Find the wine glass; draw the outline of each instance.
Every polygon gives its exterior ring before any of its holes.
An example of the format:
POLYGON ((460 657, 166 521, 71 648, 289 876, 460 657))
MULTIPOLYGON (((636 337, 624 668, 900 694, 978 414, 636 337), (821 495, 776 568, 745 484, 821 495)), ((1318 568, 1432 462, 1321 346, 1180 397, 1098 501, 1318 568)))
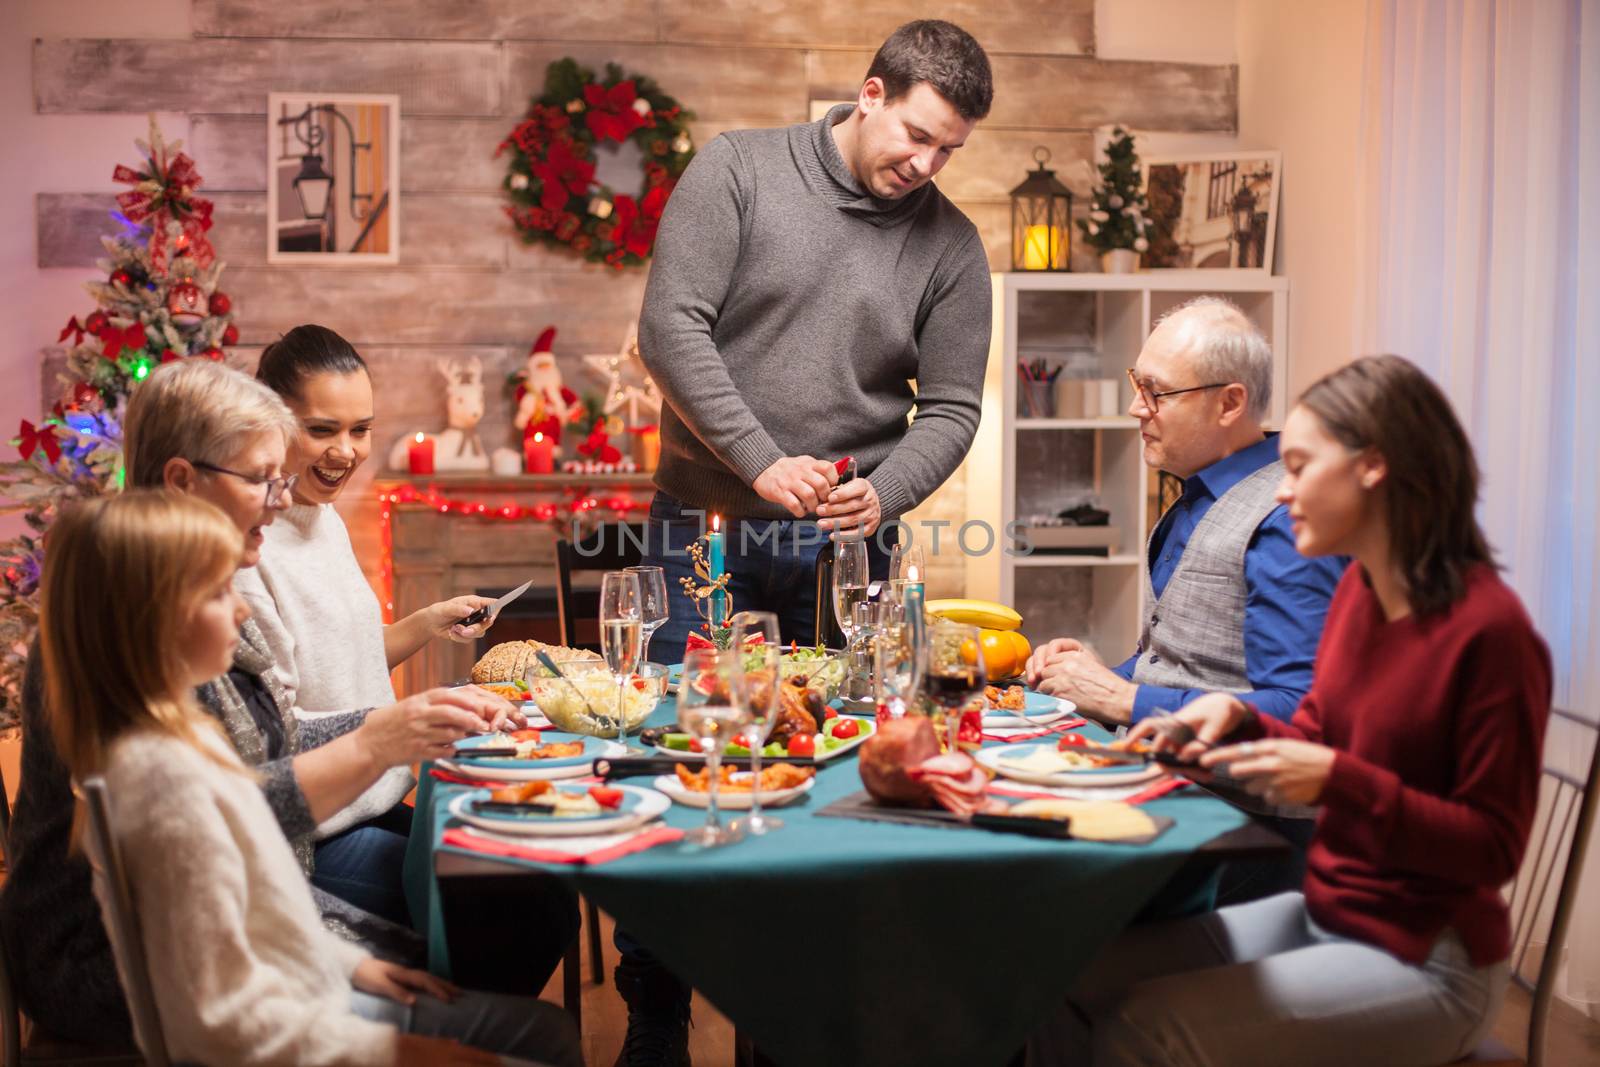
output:
POLYGON ((680 727, 694 739, 698 749, 705 753, 708 778, 708 815, 706 824, 686 837, 690 843, 710 848, 737 840, 740 835, 722 826, 718 816, 718 790, 722 755, 726 745, 737 738, 748 720, 748 707, 743 703, 742 665, 739 651, 700 648, 686 652, 678 702, 678 720, 680 727))
POLYGON ((776 615, 770 612, 744 611, 732 618, 732 648, 740 650, 741 658, 740 678, 749 715, 748 723, 741 736, 751 752, 753 783, 750 816, 733 823, 731 829, 757 836, 784 825, 782 819, 762 815, 760 803, 761 749, 766 743, 782 708, 779 690, 782 648, 779 642, 779 623, 776 615), (761 641, 751 644, 746 642, 759 635, 761 641))
POLYGON ((902 622, 884 626, 873 643, 875 695, 880 720, 887 717, 898 718, 904 716, 911 705, 922 682, 925 664, 916 640, 916 628, 902 622))
POLYGON ((643 643, 642 660, 649 661, 650 643, 654 633, 669 620, 668 590, 663 568, 656 566, 633 566, 625 568, 625 572, 636 575, 639 582, 641 598, 641 618, 643 626, 643 643))
POLYGON ((943 710, 947 732, 947 751, 956 752, 962 712, 971 701, 982 694, 987 683, 985 664, 981 653, 980 630, 974 626, 939 620, 929 628, 927 664, 922 687, 930 701, 943 710))
POLYGON ((626 717, 623 704, 627 681, 638 668, 642 646, 642 600, 638 576, 622 571, 612 571, 602 575, 599 614, 601 645, 603 656, 617 683, 617 703, 616 736, 621 737, 626 731, 626 717))
POLYGON ((835 618, 844 637, 846 650, 851 646, 855 632, 854 605, 866 601, 870 582, 866 542, 861 536, 835 542, 832 593, 835 618))
POLYGON ((872 697, 872 674, 874 666, 872 643, 885 619, 887 605, 882 601, 869 600, 858 602, 854 608, 854 633, 847 646, 847 676, 844 695, 848 700, 864 700, 872 697))

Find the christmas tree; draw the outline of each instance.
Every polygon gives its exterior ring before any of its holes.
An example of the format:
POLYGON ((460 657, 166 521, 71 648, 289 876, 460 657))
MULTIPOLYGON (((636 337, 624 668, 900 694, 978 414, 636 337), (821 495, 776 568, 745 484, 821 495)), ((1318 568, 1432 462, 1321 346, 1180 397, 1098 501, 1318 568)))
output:
POLYGON ((1093 192, 1088 218, 1079 221, 1087 243, 1102 253, 1123 248, 1143 253, 1149 246, 1146 236, 1148 224, 1140 163, 1134 148, 1134 137, 1120 126, 1112 130, 1112 139, 1106 149, 1106 160, 1098 167, 1101 183, 1093 192))
POLYGON ((69 346, 59 396, 38 425, 24 419, 14 441, 21 458, 0 464, 0 512, 22 512, 30 532, 0 544, 0 730, 15 729, 25 657, 37 627, 37 593, 44 552, 43 535, 60 508, 69 502, 120 490, 123 484, 121 419, 131 393, 158 364, 189 357, 223 359, 223 347, 237 342, 229 296, 216 288, 222 268, 206 235, 211 226, 212 203, 194 194, 203 181, 178 141, 168 146, 152 116, 148 141, 135 141, 143 158, 139 167, 117 166, 112 180, 132 187, 117 196, 119 232, 101 239, 108 256, 97 264, 104 277, 85 284, 98 306, 81 321, 72 316, 57 339, 69 346))

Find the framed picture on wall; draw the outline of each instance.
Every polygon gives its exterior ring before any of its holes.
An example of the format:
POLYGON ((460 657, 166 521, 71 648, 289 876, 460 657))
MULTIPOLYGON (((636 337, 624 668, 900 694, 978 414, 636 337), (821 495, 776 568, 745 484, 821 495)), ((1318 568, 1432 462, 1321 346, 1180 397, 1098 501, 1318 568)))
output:
POLYGON ((394 95, 303 93, 269 93, 267 127, 268 195, 267 234, 269 263, 373 264, 398 262, 400 230, 399 153, 399 97, 394 95))
POLYGON ((1251 270, 1266 274, 1272 273, 1281 170, 1281 152, 1253 152, 1191 155, 1175 158, 1153 158, 1145 160, 1145 187, 1150 225, 1146 235, 1150 246, 1142 258, 1143 269, 1251 270))

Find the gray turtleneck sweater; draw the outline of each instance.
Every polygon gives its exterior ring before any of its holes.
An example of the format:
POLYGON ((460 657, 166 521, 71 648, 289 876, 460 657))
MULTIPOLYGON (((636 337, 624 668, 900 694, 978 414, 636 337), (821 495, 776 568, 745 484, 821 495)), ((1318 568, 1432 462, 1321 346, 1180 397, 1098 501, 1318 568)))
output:
POLYGON ((879 495, 884 519, 900 516, 931 494, 960 464, 976 431, 990 335, 991 293, 986 257, 975 227, 932 183, 897 201, 874 199, 854 178, 839 153, 830 127, 849 115, 851 105, 840 105, 819 122, 777 129, 734 131, 717 137, 699 152, 670 197, 658 236, 638 334, 642 358, 663 391, 662 454, 655 484, 688 505, 742 518, 786 518, 784 508, 761 499, 750 486, 761 472, 782 457, 806 454, 830 460, 853 454, 879 495))

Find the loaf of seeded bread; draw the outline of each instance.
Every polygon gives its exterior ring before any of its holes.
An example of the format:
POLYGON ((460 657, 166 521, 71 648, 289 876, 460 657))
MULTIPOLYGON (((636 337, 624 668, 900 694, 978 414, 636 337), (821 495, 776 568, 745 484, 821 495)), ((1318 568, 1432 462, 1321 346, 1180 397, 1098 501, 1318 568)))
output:
POLYGON ((476 663, 471 672, 471 681, 477 683, 510 681, 538 674, 549 675, 538 663, 537 652, 543 650, 551 659, 559 664, 583 661, 597 661, 601 658, 593 651, 546 644, 533 640, 502 643, 494 646, 476 663))

